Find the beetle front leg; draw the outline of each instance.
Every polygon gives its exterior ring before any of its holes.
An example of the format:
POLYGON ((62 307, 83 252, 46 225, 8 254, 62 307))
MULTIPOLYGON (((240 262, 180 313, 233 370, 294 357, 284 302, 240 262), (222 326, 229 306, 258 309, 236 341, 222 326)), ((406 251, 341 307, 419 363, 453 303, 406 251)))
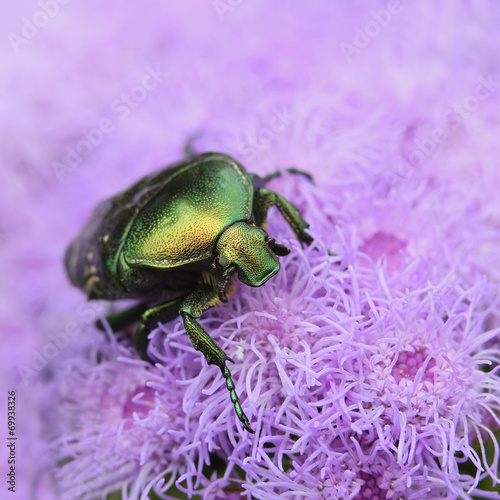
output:
POLYGON ((265 230, 267 226, 267 213, 270 207, 275 204, 296 235, 299 240, 309 245, 312 243, 313 239, 306 231, 309 226, 309 224, 303 220, 299 212, 295 206, 280 195, 266 188, 262 187, 255 190, 253 212, 256 224, 265 230))
POLYGON ((218 366, 226 382, 226 386, 229 391, 236 413, 244 428, 249 432, 254 433, 254 431, 251 427, 249 421, 240 404, 230 372, 226 365, 226 361, 234 362, 211 337, 201 325, 195 320, 202 315, 202 311, 220 303, 219 290, 206 285, 202 285, 187 297, 181 309, 180 313, 183 319, 185 329, 195 349, 201 352, 205 357, 208 363, 218 366))

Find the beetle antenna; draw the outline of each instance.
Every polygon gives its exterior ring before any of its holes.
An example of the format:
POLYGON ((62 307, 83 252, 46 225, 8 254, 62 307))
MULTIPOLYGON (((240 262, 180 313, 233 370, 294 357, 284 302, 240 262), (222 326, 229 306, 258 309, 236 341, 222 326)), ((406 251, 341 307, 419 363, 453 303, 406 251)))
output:
POLYGON ((283 245, 275 243, 275 239, 270 239, 268 243, 269 246, 272 251, 278 256, 285 256, 289 254, 291 250, 287 247, 283 245))

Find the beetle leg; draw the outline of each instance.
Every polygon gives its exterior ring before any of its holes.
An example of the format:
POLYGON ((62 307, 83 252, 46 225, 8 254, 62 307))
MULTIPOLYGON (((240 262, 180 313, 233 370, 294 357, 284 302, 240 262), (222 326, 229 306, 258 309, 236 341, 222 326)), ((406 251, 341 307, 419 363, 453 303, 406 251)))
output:
POLYGON ((205 309, 212 307, 220 303, 219 295, 220 291, 217 287, 211 287, 207 285, 201 285, 188 296, 182 305, 180 313, 183 319, 185 329, 195 349, 201 352, 205 357, 208 363, 218 366, 226 382, 226 386, 229 391, 236 413, 244 428, 249 432, 254 433, 254 431, 250 426, 249 420, 245 414, 240 404, 231 375, 230 371, 226 365, 226 361, 233 361, 210 336, 202 326, 196 321, 205 309))
POLYGON ((144 312, 143 313, 134 335, 134 341, 135 347, 141 358, 148 361, 152 361, 147 354, 147 347, 149 342, 148 335, 151 331, 158 327, 158 323, 165 323, 170 321, 179 315, 179 309, 182 302, 186 297, 184 294, 183 296, 176 298, 164 303, 151 307, 144 312))
MULTIPOLYGON (((134 323, 140 320, 142 315, 148 308, 148 304, 144 302, 125 310, 112 313, 106 316, 106 321, 113 332, 117 332, 134 323)), ((100 319, 95 322, 97 328, 104 332, 105 329, 104 324, 100 319)))
MULTIPOLYGON (((271 180, 284 174, 282 170, 277 170, 263 177, 251 173, 247 174, 252 180, 253 185, 255 190, 261 187, 263 187, 271 180)), ((285 169, 285 172, 293 174, 301 175, 308 179, 310 182, 314 184, 314 180, 311 174, 307 172, 291 167, 285 169)))
POLYGON ((310 225, 302 219, 299 212, 295 206, 280 195, 264 187, 260 187, 255 191, 253 209, 254 218, 257 225, 265 230, 267 226, 267 213, 270 207, 274 205, 278 208, 285 219, 287 221, 299 240, 309 245, 313 242, 313 238, 305 231, 310 225))
MULTIPOLYGON (((284 170, 288 173, 301 175, 307 178, 310 182, 314 184, 314 182, 313 177, 309 173, 293 167, 289 167, 284 170)), ((277 177, 281 176, 283 172, 280 170, 276 170, 276 171, 271 173, 271 174, 266 175, 263 179, 265 183, 274 178, 277 177)))
POLYGON ((203 134, 200 132, 195 132, 188 137, 186 142, 184 145, 184 150, 185 156, 189 157, 193 157, 197 155, 196 150, 194 146, 195 141, 200 138, 203 134))

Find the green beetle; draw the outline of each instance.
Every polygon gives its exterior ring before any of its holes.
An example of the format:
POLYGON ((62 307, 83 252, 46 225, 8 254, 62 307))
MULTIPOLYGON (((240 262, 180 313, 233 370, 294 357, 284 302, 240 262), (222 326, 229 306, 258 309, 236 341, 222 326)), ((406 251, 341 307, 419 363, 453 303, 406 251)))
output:
POLYGON ((66 251, 65 266, 72 284, 84 290, 90 300, 143 299, 140 304, 124 311, 106 316, 113 332, 139 321, 134 336, 135 345, 142 358, 147 359, 148 334, 161 323, 170 321, 180 314, 186 331, 194 347, 206 357, 208 363, 219 367, 226 382, 237 416, 247 431, 254 432, 240 404, 226 361, 232 361, 196 320, 207 309, 226 301, 232 278, 236 274, 241 282, 254 287, 261 286, 279 271, 280 265, 277 256, 287 255, 291 250, 269 238, 266 231, 268 209, 273 205, 277 206, 299 240, 309 245, 313 240, 306 230, 309 226, 302 218, 295 206, 278 194, 264 187, 273 174, 263 179, 246 172, 243 166, 227 155, 219 153, 205 153, 190 158, 142 179, 130 188, 98 205, 83 230, 66 251))

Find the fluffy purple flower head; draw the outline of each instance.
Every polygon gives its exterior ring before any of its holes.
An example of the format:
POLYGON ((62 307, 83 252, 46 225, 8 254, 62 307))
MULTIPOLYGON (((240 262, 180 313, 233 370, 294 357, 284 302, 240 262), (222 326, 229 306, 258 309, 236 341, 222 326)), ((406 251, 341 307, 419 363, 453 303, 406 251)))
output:
MULTIPOLYGON (((500 351, 488 347, 500 330, 487 328, 498 302, 498 290, 484 279, 464 280, 452 269, 436 269, 436 261, 413 260, 403 252, 390 258, 397 260, 398 270, 385 258, 374 261, 370 254, 354 249, 349 237, 340 230, 332 237, 338 257, 330 256, 315 228, 326 224, 319 207, 327 202, 327 192, 291 175, 272 182, 275 189, 293 198, 311 224, 315 243, 303 250, 277 212, 271 213, 270 233, 291 247, 292 253, 282 260, 282 270, 264 286, 254 289, 240 285, 233 300, 204 315, 200 322, 235 360, 232 373, 245 410, 257 431, 255 436, 243 431, 228 398, 223 377, 215 367, 209 366, 189 342, 180 320, 160 326, 151 336, 150 355, 159 362, 153 367, 137 360, 127 340, 99 345, 103 358, 97 363, 72 358, 64 374, 65 394, 72 394, 72 403, 63 409, 78 412, 76 420, 67 423, 71 432, 56 443, 59 456, 78 456, 59 470, 59 481, 64 487, 64 498, 91 498, 96 489, 129 487, 132 476, 134 487, 127 498, 139 498, 142 491, 166 492, 175 481, 179 490, 209 498, 231 498, 230 487, 235 485, 242 498, 339 498, 428 498, 465 496, 486 474, 496 478, 497 452, 491 464, 473 446, 488 439, 499 422, 500 397, 496 368, 485 373, 492 359, 499 359, 500 351), (469 459, 479 468, 476 477, 460 474, 459 463, 469 459), (220 477, 203 472, 217 459, 225 463, 220 477)), ((371 252, 394 248, 395 239, 377 233, 363 245, 371 252)))

